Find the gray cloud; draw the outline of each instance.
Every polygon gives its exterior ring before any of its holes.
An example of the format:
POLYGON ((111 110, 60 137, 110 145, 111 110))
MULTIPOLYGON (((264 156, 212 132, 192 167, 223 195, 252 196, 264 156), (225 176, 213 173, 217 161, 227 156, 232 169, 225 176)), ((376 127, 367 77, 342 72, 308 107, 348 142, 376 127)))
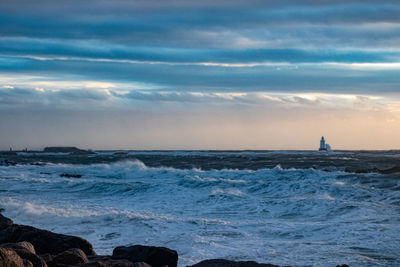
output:
MULTIPOLYGON (((121 90, 129 91, 129 84, 147 85, 160 91, 149 92, 133 91, 120 95, 117 90, 113 97, 126 100, 145 101, 220 103, 225 100, 216 93, 223 92, 311 92, 356 94, 397 93, 400 80, 398 73, 400 29, 400 4, 396 1, 274 1, 174 1, 167 4, 163 1, 104 1, 18 1, 0 1, 0 71, 6 75, 24 75, 38 76, 45 81, 62 81, 87 80, 126 84, 121 90), (389 64, 376 69, 363 66, 358 63, 389 64), (192 92, 204 92, 201 97, 192 92)), ((16 89, 11 92, 2 92, 2 104, 27 101, 53 104, 77 100, 107 103, 111 97, 104 92, 82 89, 78 90, 51 92, 51 88, 39 93, 24 90, 11 83, 16 89)), ((258 103, 259 99, 244 98, 233 96, 237 103, 258 103)), ((291 99, 297 103, 309 100, 291 99)))
POLYGON ((184 65, 172 65, 137 63, 133 64, 114 62, 96 62, 77 60, 40 60, 8 57, 0 61, 0 67, 3 73, 9 75, 17 73, 27 75, 39 75, 41 80, 62 81, 86 80, 110 82, 120 82, 125 84, 136 83, 146 84, 164 90, 181 92, 186 91, 203 92, 247 92, 252 91, 281 92, 301 92, 356 93, 381 93, 398 92, 398 85, 400 81, 397 68, 391 69, 353 69, 350 64, 346 69, 342 65, 308 64, 304 65, 239 67, 184 65))
POLYGON ((41 88, 32 89, 26 88, 0 88, 0 108, 6 109, 35 108, 47 107, 48 108, 75 108, 84 105, 95 105, 104 102, 108 99, 106 93, 99 91, 81 89, 71 90, 56 90, 58 91, 45 90, 41 88))
MULTIPOLYGON (((319 45, 329 46, 329 40, 339 40, 345 45, 353 39, 368 39, 371 43, 368 47, 373 47, 383 28, 372 29, 362 32, 361 36, 354 35, 349 39, 345 35, 341 39, 340 30, 360 32, 359 27, 366 24, 387 23, 400 24, 400 6, 398 2, 390 1, 303 1, 255 1, 251 4, 246 1, 221 2, 217 4, 210 1, 198 3, 191 1, 176 1, 167 5, 158 1, 151 1, 147 3, 140 1, 96 1, 97 5, 90 1, 45 1, 33 4, 22 1, 3 1, 0 5, 0 36, 84 40, 100 40, 112 43, 134 45, 155 46, 194 47, 198 42, 197 32, 217 32, 222 33, 218 38, 226 38, 225 32, 233 32, 242 37, 258 40, 261 32, 269 32, 264 41, 273 41, 278 48, 288 38, 297 40, 299 45, 305 45, 307 40, 316 42, 319 36, 328 41, 319 45), (321 31, 314 26, 322 27, 327 26, 340 28, 335 32, 321 31)), ((222 44, 213 38, 208 40, 201 40, 204 46, 213 47, 222 44)), ((398 31, 391 34, 399 36, 398 31)), ((232 43, 231 39, 226 43, 232 43)))

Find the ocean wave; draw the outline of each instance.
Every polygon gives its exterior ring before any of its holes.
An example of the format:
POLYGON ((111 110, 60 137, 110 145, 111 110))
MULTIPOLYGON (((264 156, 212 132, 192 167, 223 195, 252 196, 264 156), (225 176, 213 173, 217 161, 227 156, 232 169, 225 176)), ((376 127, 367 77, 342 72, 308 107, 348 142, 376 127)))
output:
POLYGON ((92 164, 83 165, 81 164, 65 164, 57 163, 59 164, 49 163, 43 166, 27 165, 4 166, 0 166, 0 177, 20 177, 27 173, 31 174, 32 173, 41 174, 41 176, 46 175, 66 173, 77 174, 89 174, 94 176, 115 178, 127 174, 140 171, 155 172, 163 172, 182 173, 184 174, 189 172, 202 173, 239 173, 243 174, 270 171, 280 171, 284 172, 299 171, 314 171, 318 172, 318 170, 308 169, 298 169, 292 168, 288 169, 284 169, 279 165, 273 168, 267 168, 256 170, 252 170, 244 169, 240 170, 236 169, 204 170, 198 168, 184 169, 169 167, 149 167, 141 161, 136 159, 137 160, 125 160, 112 163, 92 164))
POLYGON ((398 204, 400 200, 400 180, 373 174, 353 174, 337 170, 325 171, 312 168, 284 168, 278 164, 272 168, 260 168, 256 170, 236 169, 212 169, 208 170, 192 168, 151 167, 138 160, 125 160, 112 163, 92 164, 61 164, 0 166, 0 207, 5 209, 5 215, 14 219, 16 223, 27 224, 63 233, 81 236, 93 243, 98 253, 109 254, 114 246, 140 243, 167 246, 178 250, 184 265, 204 258, 236 255, 242 259, 246 257, 264 262, 279 254, 280 264, 293 265, 297 255, 303 255, 299 265, 312 265, 328 254, 340 259, 345 254, 346 262, 354 263, 353 258, 363 253, 346 247, 359 247, 363 244, 378 248, 381 255, 398 252, 400 241, 396 234, 400 229, 398 204), (81 174, 82 178, 61 177, 60 174, 81 174))

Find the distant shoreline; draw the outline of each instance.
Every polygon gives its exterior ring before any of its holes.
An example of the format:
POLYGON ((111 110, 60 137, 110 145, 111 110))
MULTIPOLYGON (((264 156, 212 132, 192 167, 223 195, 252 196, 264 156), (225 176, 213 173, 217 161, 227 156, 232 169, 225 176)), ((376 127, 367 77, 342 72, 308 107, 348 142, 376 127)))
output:
MULTIPOLYGON (((234 149, 230 150, 216 149, 92 149, 80 149, 83 150, 97 152, 127 151, 132 152, 190 152, 194 151, 197 152, 281 152, 279 151, 286 152, 317 152, 324 153, 324 151, 318 151, 318 149, 275 149, 277 150, 269 149, 234 149)), ((334 149, 333 152, 399 152, 400 154, 400 149, 334 149)), ((40 153, 48 153, 42 150, 10 150, 4 149, 0 151, 0 153, 15 152, 40 153)))

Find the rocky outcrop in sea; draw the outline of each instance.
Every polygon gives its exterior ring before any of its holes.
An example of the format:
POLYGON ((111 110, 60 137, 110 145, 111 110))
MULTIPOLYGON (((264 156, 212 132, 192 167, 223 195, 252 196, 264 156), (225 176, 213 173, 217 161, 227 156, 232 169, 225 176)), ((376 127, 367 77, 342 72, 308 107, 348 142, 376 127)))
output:
MULTIPOLYGON (((92 245, 86 240, 79 237, 59 234, 29 226, 24 225, 14 224, 12 220, 0 214, 0 267, 69 267, 73 266, 86 267, 177 267, 178 261, 178 252, 164 247, 159 247, 138 245, 130 246, 120 246, 115 248, 112 255, 96 255, 92 245)), ((211 259, 202 261, 189 267, 280 267, 276 265, 259 263, 252 261, 233 261, 222 259, 211 259)), ((336 267, 348 267, 348 265, 342 265, 336 267)))

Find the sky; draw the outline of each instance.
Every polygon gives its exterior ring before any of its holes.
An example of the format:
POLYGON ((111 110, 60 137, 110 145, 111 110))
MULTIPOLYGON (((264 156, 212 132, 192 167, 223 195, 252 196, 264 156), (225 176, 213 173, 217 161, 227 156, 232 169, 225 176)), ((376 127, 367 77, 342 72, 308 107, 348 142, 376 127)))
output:
POLYGON ((1 0, 0 5, 0 149, 41 149, 46 146, 76 146, 89 149, 317 149, 322 134, 334 149, 400 149, 400 2, 379 0, 340 0, 332 1, 300 0, 296 1, 276 0, 263 1, 257 0, 236 1, 232 0, 112 0, 37 0, 1 0))

